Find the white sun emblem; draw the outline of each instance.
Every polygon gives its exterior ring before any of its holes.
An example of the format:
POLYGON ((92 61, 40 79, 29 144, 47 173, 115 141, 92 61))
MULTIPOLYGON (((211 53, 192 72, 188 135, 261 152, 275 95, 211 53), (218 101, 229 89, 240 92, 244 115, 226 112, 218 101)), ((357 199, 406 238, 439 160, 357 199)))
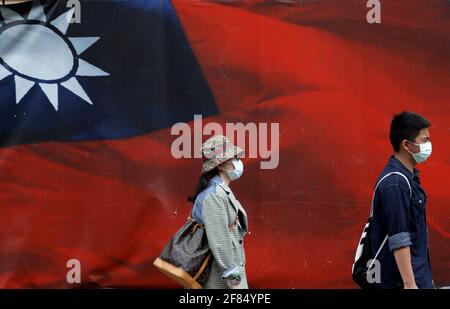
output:
POLYGON ((70 37, 66 35, 72 17, 74 13, 74 9, 69 10, 52 21, 48 22, 40 1, 35 1, 31 10, 26 20, 17 12, 5 7, 0 7, 0 12, 5 22, 0 24, 0 81, 6 77, 14 74, 16 98, 17 105, 34 85, 38 84, 54 108, 58 111, 58 85, 62 86, 92 105, 92 101, 78 81, 76 76, 108 76, 109 74, 79 58, 82 53, 97 41, 100 37, 70 37))

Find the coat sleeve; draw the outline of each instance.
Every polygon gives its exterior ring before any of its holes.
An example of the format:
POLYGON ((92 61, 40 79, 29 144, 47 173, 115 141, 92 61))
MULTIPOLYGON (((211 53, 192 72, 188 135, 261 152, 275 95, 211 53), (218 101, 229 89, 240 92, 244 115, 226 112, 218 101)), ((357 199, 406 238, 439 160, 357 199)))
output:
POLYGON ((222 273, 222 277, 228 288, 233 288, 239 283, 240 268, 238 264, 237 251, 234 247, 233 241, 229 229, 228 215, 226 207, 228 207, 227 200, 223 197, 216 193, 211 193, 203 200, 203 221, 205 226, 208 242, 214 258, 222 273))

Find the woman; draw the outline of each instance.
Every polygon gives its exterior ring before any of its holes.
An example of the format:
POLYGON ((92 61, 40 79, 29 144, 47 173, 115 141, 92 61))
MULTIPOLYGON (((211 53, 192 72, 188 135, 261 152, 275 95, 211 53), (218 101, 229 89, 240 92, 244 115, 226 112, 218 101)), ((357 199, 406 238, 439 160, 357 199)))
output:
POLYGON ((229 187, 230 182, 238 179, 243 173, 243 163, 239 158, 243 153, 242 149, 232 144, 226 136, 218 135, 207 140, 202 146, 202 154, 204 158, 201 175, 195 193, 187 199, 194 203, 193 216, 196 222, 204 225, 213 259, 209 278, 203 287, 208 289, 248 288, 245 269, 245 257, 243 239, 248 230, 247 214, 229 187))

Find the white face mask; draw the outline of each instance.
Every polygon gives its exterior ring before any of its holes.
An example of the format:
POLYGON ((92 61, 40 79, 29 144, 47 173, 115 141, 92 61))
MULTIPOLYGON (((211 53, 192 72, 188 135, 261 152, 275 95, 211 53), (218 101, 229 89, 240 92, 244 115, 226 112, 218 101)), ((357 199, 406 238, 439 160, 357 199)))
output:
POLYGON ((233 164, 234 168, 235 169, 230 171, 228 170, 227 170, 222 167, 223 170, 226 171, 228 176, 231 181, 235 180, 241 177, 243 173, 244 167, 242 161, 237 159, 232 159, 231 162, 233 164))
POLYGON ((414 154, 415 153, 410 152, 414 159, 417 163, 421 163, 428 159, 432 152, 432 146, 431 142, 429 142, 422 144, 417 144, 407 141, 410 143, 419 147, 420 147, 420 151, 419 152, 414 154))

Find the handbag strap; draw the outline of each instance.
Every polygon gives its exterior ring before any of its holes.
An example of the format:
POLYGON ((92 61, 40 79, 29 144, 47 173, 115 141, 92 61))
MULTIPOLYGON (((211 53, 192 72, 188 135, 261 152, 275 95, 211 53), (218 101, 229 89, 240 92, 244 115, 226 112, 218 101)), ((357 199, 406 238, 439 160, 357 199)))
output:
MULTIPOLYGON (((232 222, 228 224, 229 228, 230 229, 231 229, 237 225, 239 220, 239 217, 237 212, 236 217, 232 222)), ((191 209, 190 213, 187 218, 188 221, 191 221, 196 222, 194 218, 194 213, 195 203, 194 205, 191 209)), ((204 224, 202 224, 196 223, 193 228, 191 232, 192 235, 196 230, 200 228, 204 228, 204 224)), ((227 208, 228 218, 232 219, 231 218, 231 214, 228 206, 227 208)), ((229 196, 228 199, 231 204, 232 202, 229 196)))
POLYGON ((200 275, 201 275, 206 268, 211 258, 211 252, 210 252, 202 264, 202 265, 198 271, 193 278, 196 281, 200 275))

